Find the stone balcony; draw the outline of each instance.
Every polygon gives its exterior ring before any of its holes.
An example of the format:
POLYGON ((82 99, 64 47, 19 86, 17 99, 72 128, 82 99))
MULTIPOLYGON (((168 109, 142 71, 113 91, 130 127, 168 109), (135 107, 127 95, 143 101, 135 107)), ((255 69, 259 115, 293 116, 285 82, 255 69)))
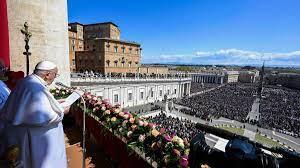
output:
POLYGON ((112 77, 71 77, 71 83, 130 83, 132 82, 136 83, 136 82, 140 83, 149 82, 149 83, 154 82, 171 82, 186 81, 190 81, 193 79, 190 77, 159 77, 147 77, 143 78, 137 77, 118 77, 120 78, 112 77))

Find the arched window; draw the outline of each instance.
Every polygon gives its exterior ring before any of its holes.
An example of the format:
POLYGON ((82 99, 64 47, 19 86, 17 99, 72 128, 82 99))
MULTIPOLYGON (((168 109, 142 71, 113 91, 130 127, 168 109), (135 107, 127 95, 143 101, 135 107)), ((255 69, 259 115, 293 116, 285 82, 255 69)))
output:
POLYGON ((131 67, 132 61, 129 61, 128 64, 129 67, 131 67))
POLYGON ((110 60, 106 60, 106 61, 108 68, 110 64, 110 60))

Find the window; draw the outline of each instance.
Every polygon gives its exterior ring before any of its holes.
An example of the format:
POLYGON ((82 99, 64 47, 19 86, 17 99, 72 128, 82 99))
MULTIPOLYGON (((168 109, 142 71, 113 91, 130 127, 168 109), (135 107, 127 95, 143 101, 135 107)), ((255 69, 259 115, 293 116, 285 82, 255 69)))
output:
POLYGON ((140 92, 140 99, 143 100, 144 98, 144 92, 140 92))
POLYGON ((131 101, 132 101, 132 93, 128 93, 128 100, 131 101))
POLYGON ((176 94, 177 90, 175 88, 174 90, 174 94, 176 94))
POLYGON ((118 94, 115 94, 114 97, 114 103, 117 103, 118 101, 118 94))
POLYGON ((168 88, 167 93, 167 95, 170 95, 170 90, 168 88))
POLYGON ((153 99, 154 96, 154 92, 153 89, 151 89, 150 94, 150 95, 153 99))
POLYGON ((122 53, 125 53, 125 47, 122 47, 122 53))
POLYGON ((75 51, 75 46, 73 44, 72 49, 72 51, 75 51))
POLYGON ((75 45, 75 40, 72 40, 72 44, 75 45))
POLYGON ((138 49, 136 49, 136 54, 138 54, 138 49))
POLYGON ((162 96, 162 91, 161 89, 159 95, 162 96))
POLYGON ((72 59, 72 65, 75 66, 75 59, 72 59))
POLYGON ((115 45, 114 50, 117 54, 118 50, 118 47, 116 46, 115 45))

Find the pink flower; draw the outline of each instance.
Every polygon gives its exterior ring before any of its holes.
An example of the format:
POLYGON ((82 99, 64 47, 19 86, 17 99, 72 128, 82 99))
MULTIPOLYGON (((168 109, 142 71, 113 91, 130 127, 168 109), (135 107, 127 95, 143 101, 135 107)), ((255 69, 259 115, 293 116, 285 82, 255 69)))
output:
POLYGON ((180 163, 181 167, 186 168, 188 167, 188 156, 187 155, 183 155, 180 159, 180 163))
POLYGON ((94 104, 97 105, 101 105, 103 103, 100 101, 98 101, 94 104))
POLYGON ((92 100, 97 101, 97 97, 95 95, 92 99, 92 100))
POLYGON ((139 126, 143 126, 144 124, 145 123, 141 120, 138 121, 139 126))
POLYGON ((133 131, 137 128, 137 125, 132 125, 131 127, 133 131))
POLYGON ((155 124, 153 123, 148 123, 148 126, 151 128, 155 128, 155 124))
POLYGON ((133 124, 135 122, 135 118, 131 118, 130 117, 129 122, 133 124))
POLYGON ((117 114, 121 111, 118 109, 114 109, 114 113, 117 114))
POLYGON ((146 121, 144 121, 144 127, 148 126, 148 122, 146 121))
POLYGON ((164 138, 169 142, 173 141, 172 140, 172 139, 169 135, 165 135, 164 138))
POLYGON ((139 142, 144 142, 145 138, 145 135, 143 134, 144 135, 140 135, 138 139, 139 139, 139 142))
POLYGON ((123 117, 124 116, 124 112, 120 112, 118 115, 121 117, 123 117))
POLYGON ((161 133, 159 134, 164 134, 165 133, 165 129, 164 128, 160 128, 159 132, 161 133))

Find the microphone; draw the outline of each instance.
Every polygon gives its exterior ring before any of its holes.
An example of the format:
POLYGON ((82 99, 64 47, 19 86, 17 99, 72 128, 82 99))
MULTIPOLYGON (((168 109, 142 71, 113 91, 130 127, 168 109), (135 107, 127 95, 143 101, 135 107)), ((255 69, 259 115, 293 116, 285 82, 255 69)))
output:
POLYGON ((81 96, 83 95, 85 91, 83 90, 70 87, 60 82, 56 82, 55 85, 59 86, 72 91, 76 93, 81 96))
POLYGON ((61 82, 55 82, 55 85, 62 87, 67 89, 74 90, 73 88, 65 85, 61 82))

